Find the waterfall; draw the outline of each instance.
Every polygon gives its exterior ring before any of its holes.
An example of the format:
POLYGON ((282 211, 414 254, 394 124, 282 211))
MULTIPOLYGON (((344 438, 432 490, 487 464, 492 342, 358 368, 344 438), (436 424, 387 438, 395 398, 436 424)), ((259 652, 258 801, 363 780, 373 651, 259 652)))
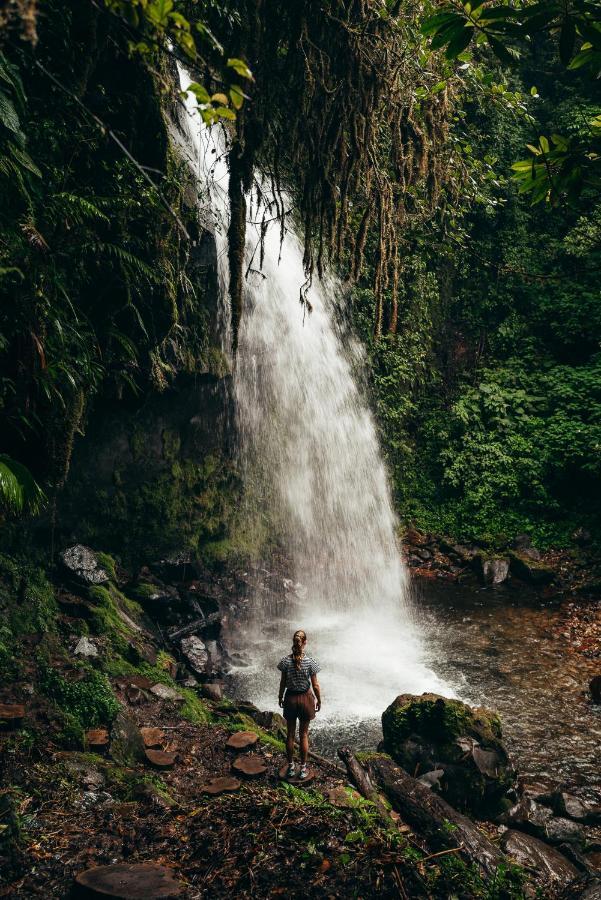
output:
MULTIPOLYGON (((409 583, 396 537, 397 525, 373 417, 355 376, 363 363, 363 351, 338 312, 345 293, 333 275, 313 282, 302 304, 300 298, 306 280, 301 242, 288 220, 283 237, 273 210, 270 184, 262 184, 261 199, 250 197, 245 257, 246 279, 234 377, 241 453, 250 499, 276 535, 292 570, 278 597, 257 590, 241 628, 240 651, 247 664, 239 673, 244 695, 263 708, 276 708, 278 680, 277 661, 288 651, 294 629, 303 628, 309 637, 308 649, 322 664, 323 711, 317 722, 326 723, 376 718, 398 693, 445 689, 426 665, 423 646, 410 601, 409 583), (261 221, 273 219, 262 236, 261 221)), ((224 304, 227 296, 227 169, 220 128, 204 128, 189 95, 186 151, 209 198, 203 211, 214 219, 224 304)), ((183 90, 190 81, 185 72, 179 71, 183 90)), ((291 208, 290 198, 282 194, 286 210, 291 208)))

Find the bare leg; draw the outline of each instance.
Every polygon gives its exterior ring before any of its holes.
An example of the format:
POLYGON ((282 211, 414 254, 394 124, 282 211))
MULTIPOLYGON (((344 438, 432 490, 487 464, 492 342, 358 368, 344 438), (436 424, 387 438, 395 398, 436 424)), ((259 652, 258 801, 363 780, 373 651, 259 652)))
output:
POLYGON ((291 721, 287 721, 287 734, 286 745, 287 759, 289 764, 293 763, 294 753, 294 748, 296 725, 296 719, 291 721))
POLYGON ((300 721, 299 722, 299 733, 300 755, 301 764, 306 765, 309 747, 308 734, 310 721, 300 721))

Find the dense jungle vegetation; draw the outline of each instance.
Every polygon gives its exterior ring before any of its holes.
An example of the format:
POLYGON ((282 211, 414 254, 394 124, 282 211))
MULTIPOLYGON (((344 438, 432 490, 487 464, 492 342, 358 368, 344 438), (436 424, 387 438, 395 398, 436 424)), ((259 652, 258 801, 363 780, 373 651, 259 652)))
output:
POLYGON ((576 526, 598 529, 598 496, 601 479, 601 383, 599 279, 598 138, 599 4, 592 2, 516 4, 495 13, 496 3, 442 4, 363 0, 298 4, 103 0, 4 1, 0 6, 0 286, 0 482, 5 516, 42 510, 48 520, 68 476, 73 443, 101 409, 140 404, 149 393, 164 391, 178 375, 219 368, 210 327, 210 297, 190 275, 190 240, 199 233, 195 212, 186 197, 186 174, 169 141, 164 115, 178 102, 173 81, 174 57, 184 59, 199 75, 194 91, 207 122, 226 122, 232 133, 230 257, 234 339, 241 311, 241 249, 248 191, 256 165, 293 194, 304 233, 308 277, 330 261, 351 277, 353 321, 368 345, 368 374, 402 520, 439 533, 494 541, 527 530, 543 545, 567 544, 576 526))

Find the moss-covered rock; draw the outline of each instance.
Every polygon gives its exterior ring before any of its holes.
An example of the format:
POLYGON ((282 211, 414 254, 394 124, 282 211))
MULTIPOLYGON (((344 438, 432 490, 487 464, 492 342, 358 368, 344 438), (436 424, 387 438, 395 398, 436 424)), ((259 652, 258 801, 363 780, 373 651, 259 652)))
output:
POLYGON ((448 699, 435 694, 426 693, 420 696, 407 694, 398 696, 382 715, 385 750, 407 771, 418 777, 435 770, 443 770, 441 781, 443 795, 453 805, 481 815, 493 815, 500 811, 503 797, 514 782, 514 773, 502 741, 501 722, 496 714, 483 708, 472 708, 458 700, 448 699))
POLYGON ((541 561, 531 558, 528 554, 513 551, 509 554, 511 574, 516 577, 535 585, 544 585, 552 583, 555 579, 555 572, 541 561))

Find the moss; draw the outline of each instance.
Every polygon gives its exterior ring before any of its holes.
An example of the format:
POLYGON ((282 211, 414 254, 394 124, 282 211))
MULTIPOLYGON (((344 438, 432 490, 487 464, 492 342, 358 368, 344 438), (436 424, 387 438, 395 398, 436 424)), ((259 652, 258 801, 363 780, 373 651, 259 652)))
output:
POLYGON ((136 632, 120 613, 124 613, 134 621, 142 615, 142 610, 139 604, 124 595, 113 584, 107 587, 95 585, 88 589, 89 598, 95 603, 90 625, 92 630, 96 635, 106 635, 113 651, 122 656, 127 654, 131 639, 135 637, 136 632))
MULTIPOLYGON (((227 729, 232 733, 240 731, 252 731, 258 734, 261 742, 269 745, 282 752, 285 750, 285 742, 257 725, 252 719, 244 714, 238 713, 234 719, 226 724, 227 729)), ((223 719, 218 721, 222 723, 223 719)))
POLYGON ((21 671, 20 650, 23 637, 32 633, 41 634, 55 632, 58 609, 53 588, 42 569, 21 560, 0 554, 0 682, 19 677, 21 671))
POLYGON ((397 704, 396 702, 389 706, 382 716, 384 732, 393 743, 401 743, 413 733, 418 733, 437 740, 451 741, 455 738, 473 732, 474 716, 469 707, 457 700, 446 700, 441 703, 435 694, 418 697, 408 696, 406 702, 397 704))
POLYGON ((97 551, 95 555, 101 567, 106 571, 113 582, 117 581, 116 568, 116 563, 112 556, 106 553, 97 551))
POLYGON ((101 725, 109 726, 119 710, 119 704, 113 693, 110 683, 105 674, 82 664, 78 672, 84 676, 76 680, 68 680, 47 663, 43 662, 40 667, 38 686, 41 693, 54 702, 58 710, 62 712, 67 732, 79 736, 79 729, 83 730, 101 725))
POLYGON ((178 690, 186 700, 180 708, 180 712, 181 716, 196 725, 200 725, 207 724, 210 720, 210 716, 207 708, 203 702, 192 689, 182 688, 178 686, 178 690))

